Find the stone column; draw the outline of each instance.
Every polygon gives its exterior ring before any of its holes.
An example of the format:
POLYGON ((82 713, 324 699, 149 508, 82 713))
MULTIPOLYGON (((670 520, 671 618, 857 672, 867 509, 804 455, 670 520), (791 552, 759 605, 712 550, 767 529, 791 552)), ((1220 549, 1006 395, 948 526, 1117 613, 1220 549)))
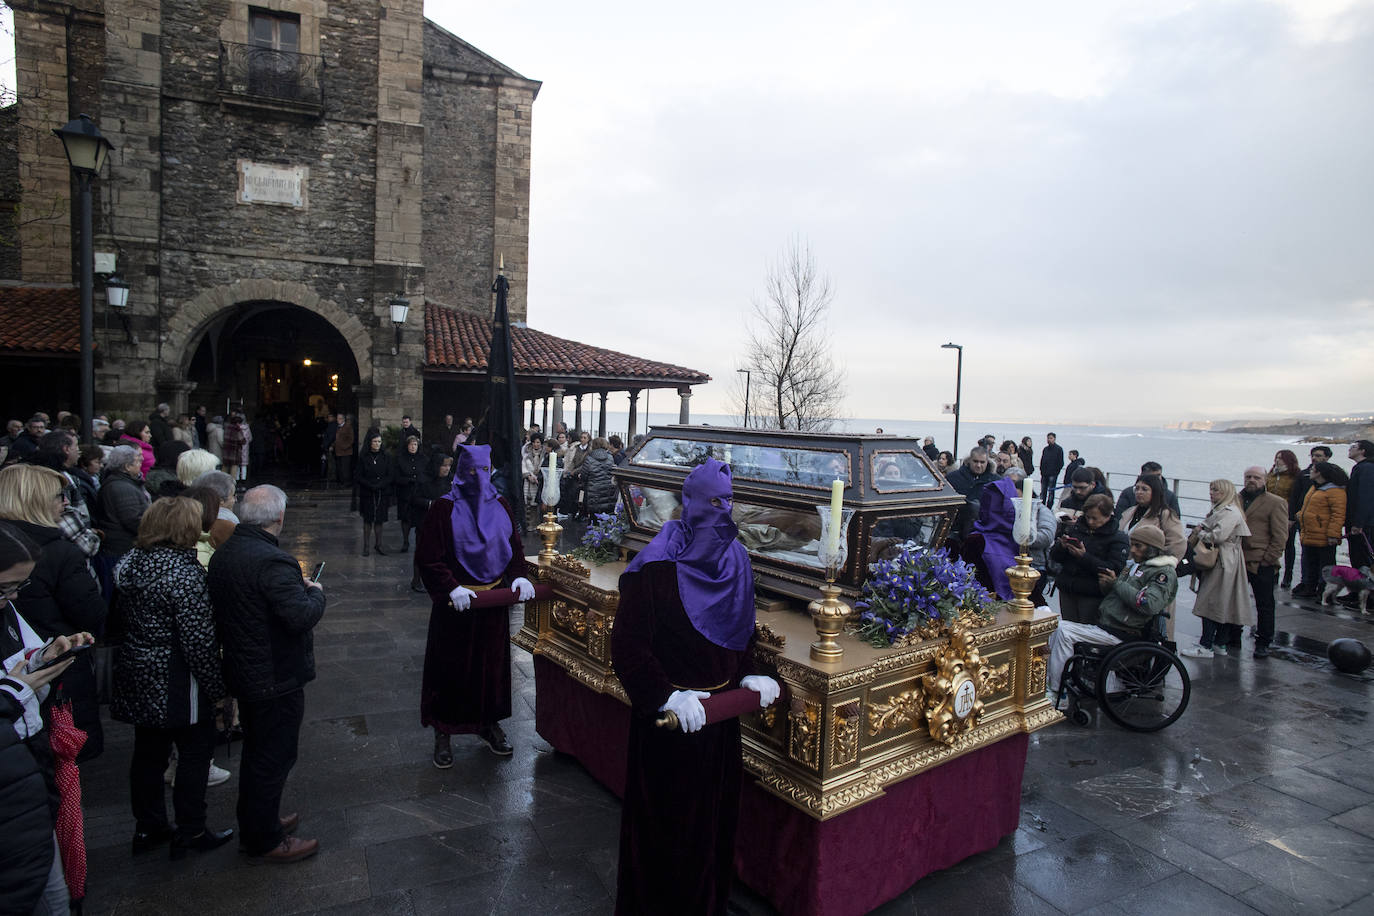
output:
POLYGON ((554 386, 552 390, 553 394, 553 410, 552 425, 548 431, 549 438, 552 438, 559 423, 563 422, 563 399, 565 395, 565 388, 561 386, 554 386))
POLYGON ((598 437, 605 438, 607 434, 607 406, 608 392, 604 391, 600 393, 600 410, 598 426, 598 437))
POLYGON ((582 405, 584 395, 580 393, 576 395, 575 408, 575 421, 573 427, 575 431, 581 431, 583 428, 582 405))
POLYGON ((541 429, 544 433, 546 438, 550 436, 551 430, 549 423, 549 398, 545 397, 542 401, 542 416, 541 429))
MULTIPOLYGON (((638 412, 638 400, 640 393, 640 389, 633 389, 628 392, 629 398, 629 406, 627 432, 627 436, 631 442, 637 432, 638 412)), ((627 441, 626 445, 629 446, 630 442, 627 441)))
POLYGON ((678 389, 680 401, 679 423, 685 425, 690 423, 690 412, 689 401, 692 395, 692 389, 688 386, 683 386, 678 389))
POLYGON ((536 411, 538 399, 532 398, 528 400, 529 408, 529 420, 527 426, 534 426, 536 421, 536 411))

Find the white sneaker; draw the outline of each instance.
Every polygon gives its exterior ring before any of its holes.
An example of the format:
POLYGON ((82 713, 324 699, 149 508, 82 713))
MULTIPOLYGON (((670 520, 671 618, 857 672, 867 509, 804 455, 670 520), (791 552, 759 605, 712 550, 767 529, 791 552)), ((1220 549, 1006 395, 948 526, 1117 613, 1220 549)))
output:
POLYGON ((1198 645, 1179 650, 1179 655, 1190 658, 1205 659, 1214 658, 1215 654, 1212 649, 1198 645))
POLYGON ((216 766, 212 761, 209 768, 207 780, 207 786, 216 786, 228 781, 231 775, 229 770, 216 766))

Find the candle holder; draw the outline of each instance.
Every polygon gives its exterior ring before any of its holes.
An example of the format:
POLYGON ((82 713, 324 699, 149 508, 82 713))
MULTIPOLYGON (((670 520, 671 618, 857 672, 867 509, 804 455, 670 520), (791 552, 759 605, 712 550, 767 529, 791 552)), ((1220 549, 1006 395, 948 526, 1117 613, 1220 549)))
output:
POLYGON ((833 583, 844 569, 847 556, 847 533, 853 510, 843 510, 841 514, 839 536, 833 551, 829 548, 829 506, 817 507, 821 520, 821 533, 818 556, 825 569, 826 584, 819 587, 822 597, 810 603, 808 608, 819 639, 810 646, 810 659, 824 662, 839 662, 843 656, 843 647, 836 641, 853 609, 840 599, 841 589, 833 583))
POLYGON ((1031 567, 1031 559, 1028 553, 1024 552, 1015 557, 1016 566, 1008 568, 1006 572, 1014 598, 1009 604, 1016 612, 1028 616, 1034 614, 1035 606, 1030 597, 1040 576, 1039 572, 1031 567))
POLYGON ((540 533, 543 545, 538 557, 540 565, 549 565, 558 554, 555 545, 563 529, 557 522, 555 513, 550 511, 545 513, 543 523, 535 529, 540 533))

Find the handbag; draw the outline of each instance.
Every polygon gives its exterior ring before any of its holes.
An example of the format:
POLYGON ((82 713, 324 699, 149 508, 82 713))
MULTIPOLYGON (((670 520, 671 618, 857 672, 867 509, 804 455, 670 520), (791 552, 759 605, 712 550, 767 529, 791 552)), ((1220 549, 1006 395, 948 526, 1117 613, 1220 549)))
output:
POLYGON ((1196 568, 1209 571, 1213 569, 1220 563, 1220 551, 1217 546, 1209 545, 1199 540, 1194 547, 1192 561, 1196 568))

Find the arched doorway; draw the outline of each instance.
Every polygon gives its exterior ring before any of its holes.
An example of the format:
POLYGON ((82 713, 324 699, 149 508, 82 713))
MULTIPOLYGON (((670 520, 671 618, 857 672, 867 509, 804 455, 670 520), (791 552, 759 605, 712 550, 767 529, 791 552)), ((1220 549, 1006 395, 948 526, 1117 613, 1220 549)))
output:
POLYGON ((244 408, 254 427, 253 458, 258 468, 275 467, 308 469, 319 461, 319 436, 329 416, 340 411, 357 416, 356 386, 360 383, 360 371, 349 343, 329 321, 310 310, 279 300, 242 301, 215 316, 196 343, 186 373, 187 381, 195 383, 193 403, 206 405, 212 415, 244 408))

